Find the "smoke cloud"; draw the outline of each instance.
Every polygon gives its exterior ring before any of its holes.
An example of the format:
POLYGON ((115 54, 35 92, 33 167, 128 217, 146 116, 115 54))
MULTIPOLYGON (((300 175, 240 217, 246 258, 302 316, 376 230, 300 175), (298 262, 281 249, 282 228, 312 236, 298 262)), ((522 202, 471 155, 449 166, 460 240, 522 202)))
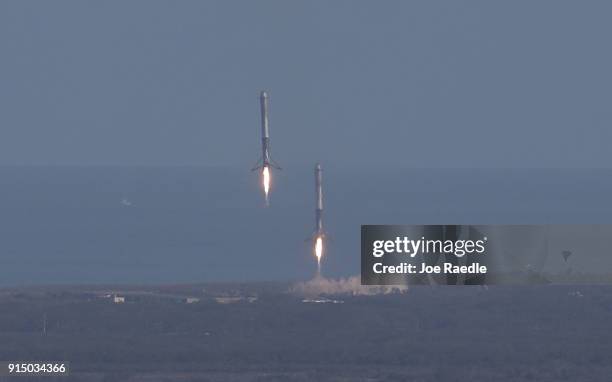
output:
POLYGON ((291 288, 290 292, 304 297, 315 297, 323 295, 371 295, 397 293, 404 293, 408 291, 408 287, 400 285, 396 286, 371 286, 361 285, 360 276, 358 275, 346 278, 334 279, 328 279, 321 276, 317 276, 313 279, 305 282, 301 282, 296 284, 291 288))

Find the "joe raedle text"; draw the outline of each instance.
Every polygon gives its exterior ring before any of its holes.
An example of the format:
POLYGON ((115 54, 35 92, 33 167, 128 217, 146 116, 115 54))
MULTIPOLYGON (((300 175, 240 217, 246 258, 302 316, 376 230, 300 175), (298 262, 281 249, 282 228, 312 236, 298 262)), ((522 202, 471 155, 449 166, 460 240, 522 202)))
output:
POLYGON ((438 265, 429 265, 424 263, 416 264, 406 263, 406 262, 396 265, 383 265, 383 263, 378 262, 373 264, 373 272, 376 274, 487 274, 487 266, 479 263, 473 263, 469 265, 458 265, 448 262, 444 262, 442 266, 438 265))
POLYGON ((433 256, 446 255, 452 255, 458 260, 467 255, 485 255, 486 236, 479 240, 445 240, 420 238, 412 239, 407 236, 397 237, 393 240, 374 240, 372 244, 372 256, 377 259, 390 254, 408 256, 411 260, 418 256, 424 261, 419 263, 407 262, 402 262, 398 264, 386 265, 381 261, 373 264, 372 271, 376 274, 483 274, 487 272, 487 266, 476 262, 467 265, 459 265, 458 261, 448 262, 441 262, 441 264, 429 264, 424 256, 433 256))

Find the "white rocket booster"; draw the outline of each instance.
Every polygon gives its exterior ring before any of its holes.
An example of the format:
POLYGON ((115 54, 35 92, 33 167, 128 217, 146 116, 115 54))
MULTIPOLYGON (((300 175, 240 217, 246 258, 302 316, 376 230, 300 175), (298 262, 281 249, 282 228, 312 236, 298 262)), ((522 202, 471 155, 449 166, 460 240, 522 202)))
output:
POLYGON ((317 259, 317 277, 320 277, 321 273, 321 262, 324 252, 324 239, 326 235, 323 229, 322 217, 323 213, 323 203, 322 180, 322 170, 321 166, 318 162, 315 167, 314 176, 315 174, 315 193, 316 197, 315 218, 315 230, 312 237, 314 253, 317 259))
POLYGON ((315 188, 316 198, 315 221, 315 236, 322 236, 323 234, 322 213, 323 215, 323 203, 322 180, 322 170, 321 166, 318 162, 315 167, 315 188))
POLYGON ((261 91, 260 96, 261 125, 261 131, 262 157, 259 164, 251 170, 270 168, 272 167, 280 170, 281 168, 271 159, 270 150, 270 138, 268 110, 269 104, 269 97, 267 91, 261 91))

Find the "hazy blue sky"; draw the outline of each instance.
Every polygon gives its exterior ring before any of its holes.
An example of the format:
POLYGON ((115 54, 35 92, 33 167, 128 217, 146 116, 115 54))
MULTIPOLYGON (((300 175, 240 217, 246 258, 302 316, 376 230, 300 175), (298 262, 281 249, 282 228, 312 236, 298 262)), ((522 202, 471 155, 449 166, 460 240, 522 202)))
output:
POLYGON ((0 1, 0 164, 202 164, 252 167, 259 155, 258 92, 263 87, 271 92, 271 125, 273 156, 284 165, 310 164, 316 160, 339 165, 475 167, 611 167, 612 161, 612 52, 610 48, 612 3, 605 1, 483 1, 457 2, 403 1, 0 1))

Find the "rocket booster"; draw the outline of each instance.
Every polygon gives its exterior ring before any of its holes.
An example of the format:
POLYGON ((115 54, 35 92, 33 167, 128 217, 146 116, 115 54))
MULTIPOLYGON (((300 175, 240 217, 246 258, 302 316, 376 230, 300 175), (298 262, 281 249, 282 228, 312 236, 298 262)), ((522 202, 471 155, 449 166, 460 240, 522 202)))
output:
POLYGON ((322 216, 323 212, 323 204, 322 181, 322 171, 321 164, 317 163, 314 170, 315 178, 316 207, 315 212, 315 235, 319 236, 323 234, 322 216))
POLYGON ((269 111, 269 94, 265 91, 261 91, 260 96, 261 127, 261 134, 262 156, 261 160, 258 162, 257 166, 252 169, 255 170, 261 168, 270 168, 272 167, 280 170, 281 168, 271 159, 270 148, 270 142, 269 119, 268 115, 269 111))
POLYGON ((322 219, 323 209, 322 177, 322 170, 321 165, 317 163, 314 170, 315 180, 316 207, 315 210, 315 231, 312 236, 314 253, 317 259, 317 277, 320 277, 321 273, 321 261, 324 251, 324 242, 326 235, 323 229, 322 219))
POLYGON ((268 96, 267 92, 263 91, 260 94, 261 125, 262 131, 262 166, 264 167, 269 166, 270 162, 270 151, 269 144, 270 140, 269 133, 268 107, 268 96))

